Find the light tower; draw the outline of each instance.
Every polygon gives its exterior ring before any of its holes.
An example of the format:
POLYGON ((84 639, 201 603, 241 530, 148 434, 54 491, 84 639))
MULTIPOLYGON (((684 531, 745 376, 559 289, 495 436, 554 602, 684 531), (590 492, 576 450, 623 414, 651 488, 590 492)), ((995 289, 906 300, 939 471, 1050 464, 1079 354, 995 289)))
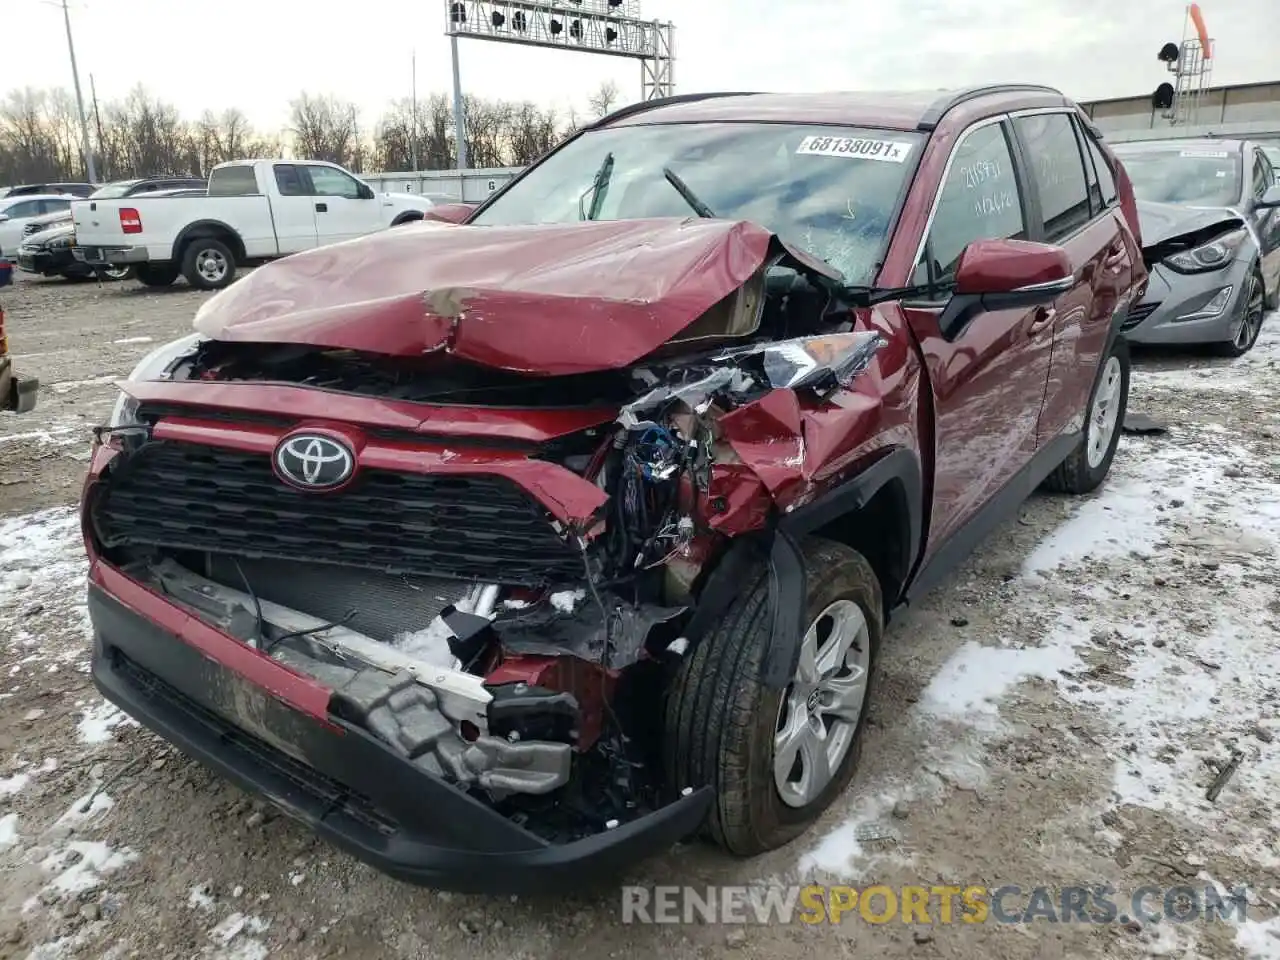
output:
POLYGON ((1187 7, 1181 44, 1167 42, 1156 56, 1174 76, 1174 83, 1162 82, 1152 94, 1152 104, 1171 125, 1192 126, 1197 122, 1199 107, 1209 86, 1213 60, 1213 41, 1208 35, 1204 20, 1198 4, 1192 3, 1187 7))

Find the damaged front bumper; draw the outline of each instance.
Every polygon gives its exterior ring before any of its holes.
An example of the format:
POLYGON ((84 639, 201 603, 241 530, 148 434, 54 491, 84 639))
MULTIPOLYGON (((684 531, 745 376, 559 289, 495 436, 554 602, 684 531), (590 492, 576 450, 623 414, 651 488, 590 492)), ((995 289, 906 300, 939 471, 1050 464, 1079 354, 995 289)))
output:
POLYGON ((1160 263, 1151 266, 1148 288, 1143 298, 1132 306, 1122 328, 1125 338, 1134 343, 1153 345, 1190 345, 1228 341, 1233 338, 1245 306, 1244 300, 1251 265, 1248 259, 1235 259, 1221 270, 1191 274, 1179 273, 1160 263))
POLYGON ((525 894, 583 887, 611 875, 697 831, 714 797, 709 788, 689 792, 662 808, 589 837, 559 844, 545 840, 413 762, 366 731, 330 711, 332 690, 217 630, 98 559, 91 570, 88 603, 94 630, 92 674, 96 687, 111 702, 212 770, 266 799, 331 842, 391 876, 412 883, 461 892, 525 894))

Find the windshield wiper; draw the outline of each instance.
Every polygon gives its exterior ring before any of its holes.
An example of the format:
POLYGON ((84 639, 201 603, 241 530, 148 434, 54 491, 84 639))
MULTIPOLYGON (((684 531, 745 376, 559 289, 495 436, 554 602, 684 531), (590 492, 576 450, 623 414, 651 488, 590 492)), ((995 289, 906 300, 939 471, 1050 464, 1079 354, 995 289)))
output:
POLYGON ((840 290, 841 297, 852 306, 865 308, 890 301, 911 299, 951 292, 953 282, 928 285, 916 285, 900 287, 878 287, 851 285, 841 285, 840 290))
POLYGON ((699 217, 706 218, 716 218, 716 214, 705 204, 677 174, 668 167, 664 167, 662 171, 666 180, 672 185, 699 217))
POLYGON ((604 158, 593 178, 592 183, 580 196, 579 201, 580 220, 595 220, 598 216, 606 195, 614 166, 614 154, 610 151, 604 158), (584 203, 588 192, 592 195, 590 209, 584 209, 584 203))

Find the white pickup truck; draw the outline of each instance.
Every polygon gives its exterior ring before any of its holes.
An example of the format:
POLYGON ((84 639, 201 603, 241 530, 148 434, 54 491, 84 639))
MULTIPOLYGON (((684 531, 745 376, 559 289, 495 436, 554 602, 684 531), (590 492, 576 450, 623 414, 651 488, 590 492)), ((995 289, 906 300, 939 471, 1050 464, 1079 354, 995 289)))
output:
POLYGON ((212 168, 206 196, 75 201, 71 207, 76 236, 73 256, 91 265, 134 265, 137 279, 150 286, 166 286, 182 274, 192 286, 202 289, 220 289, 231 282, 238 267, 361 236, 423 217, 440 200, 407 194, 378 193, 343 167, 318 161, 248 160, 223 163, 212 168))

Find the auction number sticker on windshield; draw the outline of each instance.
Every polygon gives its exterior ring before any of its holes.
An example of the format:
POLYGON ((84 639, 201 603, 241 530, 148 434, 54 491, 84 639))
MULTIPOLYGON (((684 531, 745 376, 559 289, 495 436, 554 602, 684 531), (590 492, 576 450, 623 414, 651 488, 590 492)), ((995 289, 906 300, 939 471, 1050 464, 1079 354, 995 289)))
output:
POLYGON ((804 138, 796 150, 797 154, 836 156, 879 161, 901 163, 907 159, 913 145, 909 142, 863 138, 852 138, 823 135, 812 135, 804 138))
POLYGON ((1183 158, 1218 159, 1227 159, 1230 154, 1226 151, 1189 149, 1180 151, 1179 156, 1183 158))

